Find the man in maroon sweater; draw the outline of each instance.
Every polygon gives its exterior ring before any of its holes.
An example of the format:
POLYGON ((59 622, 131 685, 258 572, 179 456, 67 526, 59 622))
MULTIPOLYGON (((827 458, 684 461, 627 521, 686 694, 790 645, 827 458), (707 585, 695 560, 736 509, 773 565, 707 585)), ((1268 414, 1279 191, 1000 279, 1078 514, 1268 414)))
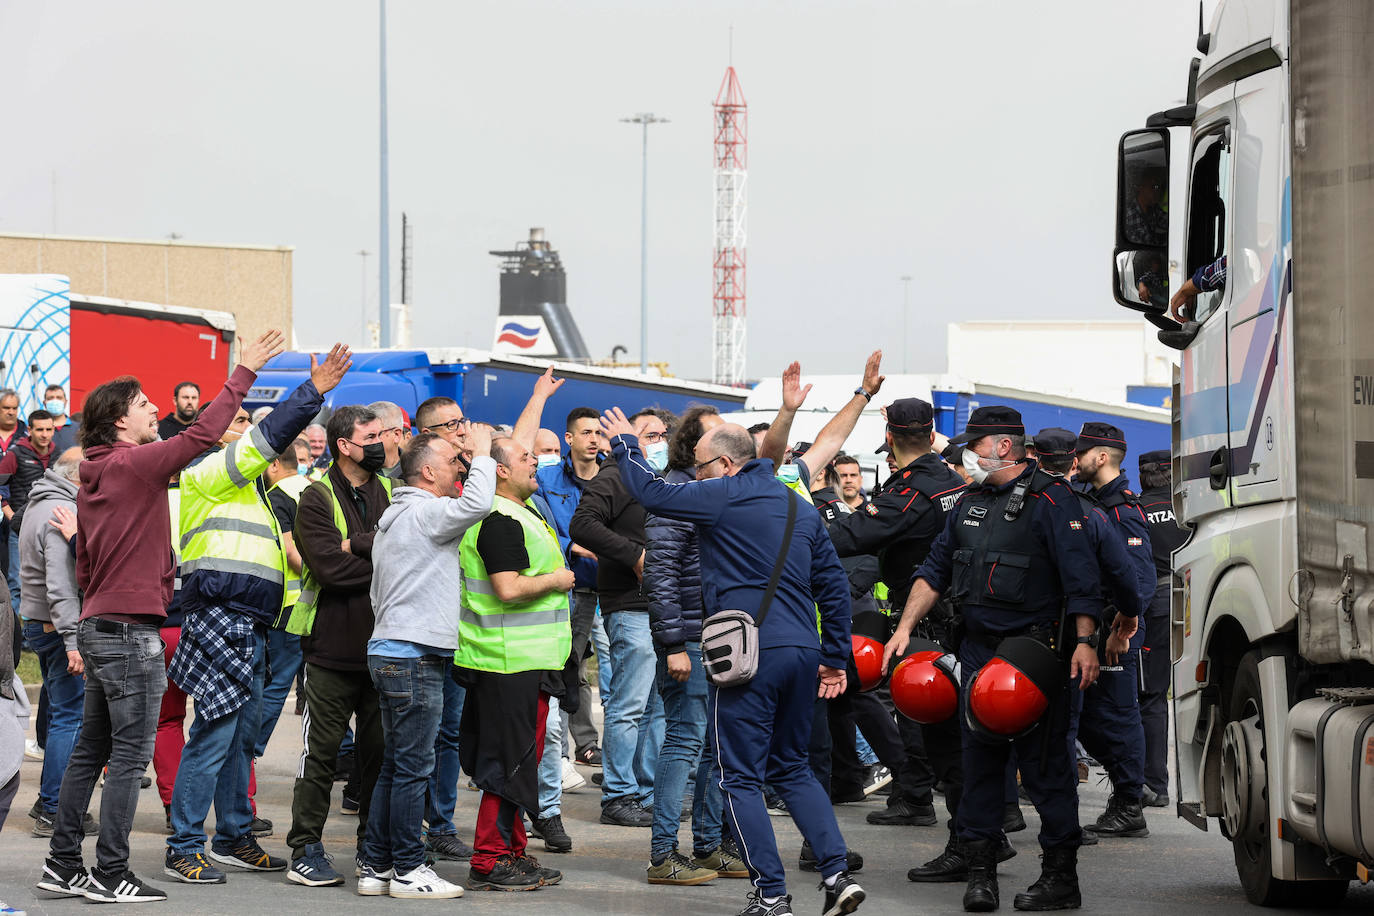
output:
POLYGON ((85 597, 76 640, 87 672, 84 724, 63 779, 49 854, 38 888, 65 896, 84 896, 93 901, 130 903, 167 899, 164 892, 139 880, 128 867, 129 838, 142 776, 152 757, 159 710, 166 683, 159 627, 172 596, 174 571, 166 481, 218 441, 231 422, 259 369, 285 346, 280 331, 269 331, 243 350, 241 363, 193 425, 171 440, 158 440, 158 411, 134 377, 125 376, 98 386, 84 401, 81 444, 85 451, 78 498, 77 579, 85 597), (102 769, 106 767, 96 865, 87 873, 82 862, 82 819, 102 769))

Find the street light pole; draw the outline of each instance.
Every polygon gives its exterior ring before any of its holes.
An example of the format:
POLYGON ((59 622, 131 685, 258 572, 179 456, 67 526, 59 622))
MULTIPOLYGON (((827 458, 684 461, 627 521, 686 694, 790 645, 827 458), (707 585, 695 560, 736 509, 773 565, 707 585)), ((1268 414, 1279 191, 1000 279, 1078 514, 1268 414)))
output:
POLYGON ((643 138, 642 143, 642 159, 641 242, 641 285, 640 295, 641 325, 641 349, 640 368, 642 374, 647 374, 648 317, 647 298, 647 147, 648 125, 658 123, 668 123, 668 119, 655 116, 651 113, 640 113, 632 117, 619 119, 624 123, 634 123, 642 125, 643 138))
POLYGON ((909 290, 912 277, 908 275, 903 275, 899 278, 903 284, 903 356, 902 365, 904 374, 908 373, 908 354, 909 350, 908 341, 909 309, 909 290))
POLYGON ((380 0, 380 206, 379 269, 379 346, 384 349, 391 346, 389 276, 389 191, 387 99, 386 32, 386 0, 380 0))
POLYGON ((359 348, 364 350, 368 345, 367 324, 366 313, 367 287, 367 272, 366 259, 372 254, 364 249, 357 252, 361 259, 362 265, 362 287, 361 310, 362 325, 359 348))

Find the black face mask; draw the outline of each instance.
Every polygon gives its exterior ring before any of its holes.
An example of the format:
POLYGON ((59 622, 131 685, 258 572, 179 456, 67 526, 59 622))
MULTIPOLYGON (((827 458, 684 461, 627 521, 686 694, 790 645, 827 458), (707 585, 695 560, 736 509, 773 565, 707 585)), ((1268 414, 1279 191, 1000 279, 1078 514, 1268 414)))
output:
POLYGON ((361 470, 370 474, 375 473, 384 467, 386 456, 384 443, 376 442, 360 445, 349 440, 349 444, 363 449, 363 456, 355 460, 361 470))

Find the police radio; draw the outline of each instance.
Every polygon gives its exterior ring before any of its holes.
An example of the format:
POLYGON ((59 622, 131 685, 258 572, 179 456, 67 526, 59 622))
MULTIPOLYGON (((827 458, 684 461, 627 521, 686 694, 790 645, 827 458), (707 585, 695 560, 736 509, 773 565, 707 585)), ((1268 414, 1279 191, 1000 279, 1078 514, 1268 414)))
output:
POLYGON ((1004 513, 1004 520, 1008 522, 1015 522, 1024 508, 1026 495, 1030 487, 1030 482, 1032 475, 1027 475, 1016 484, 1008 500, 1004 513))

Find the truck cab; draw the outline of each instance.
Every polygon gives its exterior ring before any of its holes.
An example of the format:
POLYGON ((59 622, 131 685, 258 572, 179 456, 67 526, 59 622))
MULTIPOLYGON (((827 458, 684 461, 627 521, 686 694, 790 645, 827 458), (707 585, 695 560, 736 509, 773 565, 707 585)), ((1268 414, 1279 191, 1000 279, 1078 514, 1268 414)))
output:
POLYGON ((1251 902, 1317 906, 1341 900, 1352 877, 1366 879, 1374 861, 1374 597, 1370 575, 1369 526, 1374 520, 1374 303, 1366 293, 1374 279, 1374 5, 1358 0, 1223 0, 1199 40, 1185 104, 1155 113, 1119 142, 1116 236, 1112 268, 1113 298, 1159 328, 1159 341, 1179 351, 1172 416, 1172 481, 1175 516, 1192 534, 1173 556, 1173 682, 1179 815, 1205 830, 1213 820, 1233 845, 1238 875, 1251 902), (1170 207, 1170 187, 1184 189, 1182 206, 1170 207))

